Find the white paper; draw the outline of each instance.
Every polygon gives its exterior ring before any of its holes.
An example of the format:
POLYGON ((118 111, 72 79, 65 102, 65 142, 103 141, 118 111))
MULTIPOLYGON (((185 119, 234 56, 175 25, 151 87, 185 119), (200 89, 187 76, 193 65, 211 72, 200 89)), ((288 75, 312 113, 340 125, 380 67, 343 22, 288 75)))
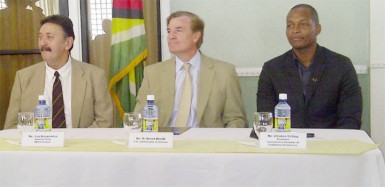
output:
POLYGON ((64 147, 64 132, 53 132, 49 131, 51 132, 23 132, 21 142, 21 146, 28 147, 64 147))
POLYGON ((306 133, 292 132, 261 132, 259 142, 260 140, 260 147, 263 148, 293 148, 302 149, 306 148, 307 144, 307 140, 306 133))
POLYGON ((129 133, 129 137, 128 146, 130 148, 173 148, 173 133, 171 132, 142 132, 138 133, 129 133))

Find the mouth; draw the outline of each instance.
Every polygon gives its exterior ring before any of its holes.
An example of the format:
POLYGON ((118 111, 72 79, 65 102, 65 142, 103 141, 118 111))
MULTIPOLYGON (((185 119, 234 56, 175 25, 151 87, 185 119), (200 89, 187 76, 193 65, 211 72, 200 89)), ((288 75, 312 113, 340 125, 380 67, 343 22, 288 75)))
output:
POLYGON ((294 41, 298 41, 302 39, 300 38, 293 38, 290 40, 294 41))
POLYGON ((302 37, 293 37, 292 36, 291 41, 298 41, 302 40, 302 37))

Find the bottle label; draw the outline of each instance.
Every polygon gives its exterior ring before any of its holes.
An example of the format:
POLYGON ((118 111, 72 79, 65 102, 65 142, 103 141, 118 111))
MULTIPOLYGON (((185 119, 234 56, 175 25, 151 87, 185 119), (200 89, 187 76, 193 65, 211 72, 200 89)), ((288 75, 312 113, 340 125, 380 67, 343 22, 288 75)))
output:
POLYGON ((279 131, 290 131, 291 129, 291 121, 290 117, 276 117, 275 120, 275 129, 279 131))
POLYGON ((51 131, 52 127, 52 120, 49 118, 35 118, 35 127, 36 131, 51 131))
POLYGON ((144 118, 143 123, 143 132, 158 132, 158 119, 156 118, 144 118))

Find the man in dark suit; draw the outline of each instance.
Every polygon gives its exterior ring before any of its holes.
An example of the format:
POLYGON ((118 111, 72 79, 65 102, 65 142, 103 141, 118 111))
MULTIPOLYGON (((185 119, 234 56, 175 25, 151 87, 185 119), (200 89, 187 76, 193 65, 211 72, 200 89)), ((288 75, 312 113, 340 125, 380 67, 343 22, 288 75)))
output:
POLYGON ((316 39, 321 30, 316 10, 311 5, 301 4, 293 7, 287 15, 287 21, 286 32, 287 38, 292 47, 289 51, 265 63, 259 79, 257 95, 257 110, 273 112, 275 105, 279 102, 278 97, 279 93, 287 93, 288 97, 288 103, 291 107, 291 126, 294 128, 337 128, 360 129, 361 125, 362 103, 362 97, 360 88, 355 70, 349 58, 336 53, 318 45, 316 39))

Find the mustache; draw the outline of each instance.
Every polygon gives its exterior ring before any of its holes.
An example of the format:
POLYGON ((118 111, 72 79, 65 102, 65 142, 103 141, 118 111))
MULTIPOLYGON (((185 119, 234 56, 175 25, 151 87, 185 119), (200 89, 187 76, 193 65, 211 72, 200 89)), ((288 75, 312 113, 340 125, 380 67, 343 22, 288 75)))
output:
POLYGON ((41 52, 46 51, 52 51, 50 47, 49 47, 43 46, 45 47, 41 47, 40 50, 41 52))

